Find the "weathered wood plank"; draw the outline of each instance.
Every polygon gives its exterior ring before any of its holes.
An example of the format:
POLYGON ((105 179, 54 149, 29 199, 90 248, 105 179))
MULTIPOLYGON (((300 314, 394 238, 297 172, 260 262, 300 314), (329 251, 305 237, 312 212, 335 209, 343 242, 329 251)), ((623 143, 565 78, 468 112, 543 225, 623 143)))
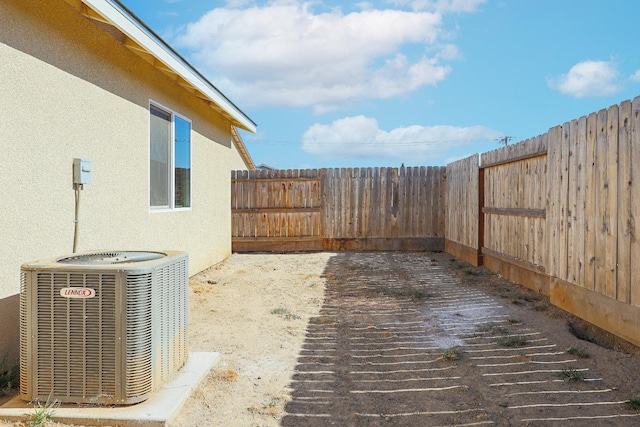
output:
POLYGON ((597 114, 592 112, 587 118, 586 129, 586 150, 585 173, 585 256, 584 265, 585 273, 583 286, 587 289, 593 290, 595 288, 596 242, 597 218, 596 213, 596 200, 597 196, 596 179, 597 172, 596 165, 596 160, 597 114))
POLYGON ((483 213, 493 215, 501 215, 521 217, 546 218, 546 209, 537 209, 515 208, 484 207, 482 210, 483 213))
POLYGON ((555 188, 560 179, 561 169, 561 127, 557 126, 549 130, 548 135, 548 145, 547 168, 548 172, 546 205, 547 205, 546 229, 549 261, 548 262, 549 274, 556 277, 560 276, 559 258, 563 255, 560 254, 560 243, 561 237, 559 232, 561 216, 560 198, 558 194, 562 190, 555 188))
MULTIPOLYGON (((446 167, 440 167, 438 171, 438 195, 439 205, 438 212, 444 213, 445 209, 447 205, 447 186, 446 171, 446 167)), ((437 221, 438 225, 438 237, 445 237, 446 216, 447 215, 441 214, 439 221, 437 221)))
POLYGON ((359 168, 355 168, 351 170, 350 185, 350 210, 349 227, 350 231, 349 235, 354 238, 359 238, 358 229, 358 225, 360 212, 359 201, 359 168))
POLYGON ((631 188, 632 184, 631 163, 631 101, 625 101, 620 104, 618 127, 618 182, 617 201, 618 223, 616 241, 617 239, 617 266, 616 291, 615 298, 622 302, 629 304, 631 300, 631 239, 633 227, 632 223, 633 217, 631 211, 631 188))
POLYGON ((632 102, 631 123, 631 139, 630 143, 631 173, 630 196, 631 202, 630 211, 630 216, 628 221, 630 237, 630 254, 631 258, 630 279, 631 283, 630 294, 630 301, 633 306, 640 307, 640 261, 640 231, 637 226, 636 217, 640 222, 640 97, 636 97, 632 102))
POLYGON ((605 295, 613 298, 617 297, 617 266, 618 208, 618 167, 619 105, 614 105, 609 108, 607 113, 606 134, 607 164, 607 179, 606 188, 608 192, 606 202, 607 203, 606 210, 607 216, 606 221, 607 227, 605 253, 605 295))
POLYGON ((597 224, 595 254, 596 260, 595 267, 595 285, 594 290, 600 294, 607 295, 607 284, 610 276, 609 263, 609 258, 607 251, 611 245, 611 215, 610 208, 612 195, 610 187, 612 185, 610 177, 609 162, 609 142, 607 137, 608 131, 608 109, 601 109, 597 115, 596 156, 596 226, 597 224))
POLYGON ((389 188, 388 177, 389 173, 388 168, 380 168, 380 203, 379 207, 380 221, 378 225, 378 230, 377 237, 390 236, 390 229, 389 225, 390 221, 390 217, 388 205, 388 200, 389 188))
POLYGON ((403 190, 404 197, 401 202, 403 213, 404 224, 402 225, 401 236, 404 237, 410 237, 415 229, 414 215, 416 210, 419 208, 419 200, 417 200, 414 185, 414 167, 410 167, 406 169, 405 175, 404 192, 403 190), (418 203, 415 206, 412 202, 418 203))
POLYGON ((371 208, 370 215, 370 220, 367 226, 367 231, 366 235, 374 238, 379 237, 379 226, 381 219, 380 181, 381 182, 379 167, 374 167, 371 172, 371 191, 370 204, 371 208))
POLYGON ((339 233, 339 237, 349 238, 352 237, 350 227, 351 205, 350 201, 351 187, 351 168, 341 168, 341 189, 342 191, 340 196, 343 204, 341 215, 341 229, 339 233))
POLYGON ((578 228, 577 220, 578 210, 578 202, 579 188, 581 184, 577 178, 579 157, 578 156, 577 121, 574 120, 568 123, 568 129, 564 130, 567 136, 568 158, 568 176, 567 174, 568 186, 567 225, 567 275, 566 280, 572 283, 577 283, 577 277, 579 269, 577 265, 577 260, 581 259, 583 255, 579 253, 578 244, 578 235, 582 233, 578 228))
POLYGON ((443 238, 431 237, 423 238, 363 238, 323 239, 323 250, 328 251, 443 251, 445 247, 443 238))
POLYGON ((599 293, 556 279, 551 278, 550 301, 554 305, 628 341, 636 345, 640 345, 640 309, 605 296, 599 293))
POLYGON ((573 234, 572 239, 574 256, 572 268, 573 273, 569 281, 578 285, 583 286, 585 278, 585 212, 586 160, 587 118, 584 116, 577 120, 575 127, 575 131, 574 160, 570 174, 570 184, 575 181, 574 188, 569 190, 571 195, 575 191, 574 203, 572 206, 572 224, 573 234))
MULTIPOLYGON (((431 187, 425 186, 421 187, 421 192, 427 200, 432 200, 434 208, 434 212, 445 212, 446 207, 446 203, 444 198, 446 193, 446 168, 440 167, 434 167, 430 173, 427 167, 424 172, 428 178, 429 175, 433 176, 434 183, 431 187)), ((440 237, 444 237, 445 229, 445 215, 436 215, 436 218, 432 218, 430 222, 428 222, 426 217, 423 218, 425 230, 428 230, 428 223, 434 224, 435 230, 426 231, 424 232, 431 233, 440 237)), ((429 209, 428 204, 425 210, 429 209)))
POLYGON ((253 208, 240 208, 234 209, 234 213, 252 213, 256 214, 269 213, 296 212, 299 213, 318 212, 322 211, 320 207, 303 207, 299 208, 295 207, 265 207, 263 208, 255 207, 253 208))
POLYGON ((523 160, 529 159, 541 156, 545 156, 547 153, 547 147, 541 144, 522 144, 529 141, 523 141, 519 143, 511 145, 507 147, 498 149, 482 154, 481 167, 484 168, 488 168, 523 160), (521 153, 517 155, 512 155, 513 147, 522 147, 521 153))
POLYGON ((556 276, 566 281, 568 272, 568 234, 567 230, 568 204, 568 180, 569 158, 569 139, 570 123, 566 122, 561 129, 560 142, 560 155, 559 159, 560 163, 558 171, 561 173, 557 177, 555 188, 558 199, 559 214, 558 229, 559 248, 558 261, 558 275, 556 276))
POLYGON ((544 295, 549 295, 549 277, 540 266, 528 263, 522 261, 485 248, 483 250, 483 264, 490 270, 500 274, 506 278, 544 295))
POLYGON ((414 219, 417 221, 416 227, 423 233, 430 233, 436 236, 445 236, 438 233, 438 229, 439 225, 438 220, 439 214, 434 218, 432 214, 439 211, 444 212, 440 207, 441 200, 438 193, 440 190, 440 176, 438 168, 434 167, 422 167, 417 171, 418 175, 417 195, 421 208, 414 219), (431 213, 428 218, 427 212, 431 213))

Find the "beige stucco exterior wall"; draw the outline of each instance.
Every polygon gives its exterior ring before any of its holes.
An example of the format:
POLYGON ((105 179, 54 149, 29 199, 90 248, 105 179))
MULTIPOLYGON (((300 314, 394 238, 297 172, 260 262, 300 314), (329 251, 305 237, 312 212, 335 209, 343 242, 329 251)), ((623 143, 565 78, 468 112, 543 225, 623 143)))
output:
POLYGON ((232 141, 230 123, 212 109, 108 35, 61 0, 4 0, 0 5, 0 114, 0 144, 2 148, 0 178, 4 200, 0 220, 3 245, 0 258, 0 357, 7 352, 17 356, 19 269, 21 263, 70 253, 73 245, 74 193, 72 187, 72 160, 78 156, 92 161, 92 183, 86 185, 81 193, 78 251, 97 249, 158 250, 184 250, 190 255, 190 274, 194 274, 226 258, 231 252, 230 169, 246 169, 232 141), (192 120, 192 209, 187 211, 151 212, 148 200, 149 176, 148 131, 150 99, 192 120))
POLYGON ((247 170, 248 166, 243 158, 236 145, 235 142, 232 142, 232 152, 229 162, 230 170, 247 170))

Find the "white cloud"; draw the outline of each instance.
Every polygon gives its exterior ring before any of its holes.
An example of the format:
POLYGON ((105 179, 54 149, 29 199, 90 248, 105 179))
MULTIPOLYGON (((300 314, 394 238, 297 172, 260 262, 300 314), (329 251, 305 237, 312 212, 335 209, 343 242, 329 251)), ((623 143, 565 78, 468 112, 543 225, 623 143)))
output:
POLYGON ((577 98, 604 96, 613 95, 622 89, 618 82, 619 76, 615 63, 611 61, 595 61, 587 60, 574 65, 567 74, 564 74, 555 79, 548 80, 548 83, 551 88, 558 89, 561 93, 573 96, 577 98))
POLYGON ((502 137, 502 133, 482 126, 460 127, 442 125, 436 126, 415 126, 401 127, 388 131, 380 129, 378 123, 375 119, 363 116, 341 118, 329 125, 315 124, 306 131, 303 136, 302 148, 306 152, 326 158, 387 158, 405 161, 409 159, 416 163, 432 160, 442 156, 454 148, 479 142, 496 140, 502 137))
MULTIPOLYGON (((298 0, 280 0, 264 5, 245 8, 227 7, 214 9, 179 31, 172 44, 192 51, 191 58, 206 75, 234 99, 246 106, 278 105, 283 106, 314 106, 317 113, 341 107, 349 100, 360 98, 381 99, 405 95, 419 88, 442 81, 450 71, 450 66, 442 62, 458 57, 457 47, 443 42, 442 15, 438 12, 414 12, 390 9, 365 9, 345 14, 339 9, 316 13, 313 9, 314 3, 303 3, 298 0)), ((461 8, 459 4, 479 4, 479 0, 454 1, 449 2, 451 7, 461 8)))
POLYGON ((640 70, 637 70, 635 73, 630 76, 630 80, 634 82, 640 82, 640 70))
POLYGON ((225 3, 226 7, 231 8, 238 8, 250 5, 251 4, 251 0, 226 0, 225 3))
POLYGON ((408 6, 417 11, 420 10, 426 10, 442 12, 475 12, 481 4, 485 3, 486 0, 388 0, 388 3, 400 6, 408 6))

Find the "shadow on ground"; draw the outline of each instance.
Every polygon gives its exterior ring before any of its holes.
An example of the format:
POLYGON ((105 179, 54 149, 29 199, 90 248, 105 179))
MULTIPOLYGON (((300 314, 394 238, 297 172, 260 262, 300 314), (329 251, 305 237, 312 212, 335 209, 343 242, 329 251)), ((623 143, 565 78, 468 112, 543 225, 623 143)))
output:
POLYGON ((409 426, 496 425, 547 425, 551 422, 561 425, 593 425, 593 419, 601 419, 604 425, 636 425, 638 414, 625 409, 624 400, 600 379, 592 377, 585 359, 573 356, 518 316, 519 306, 475 287, 466 285, 456 269, 462 265, 445 254, 423 253, 341 253, 331 258, 324 272, 327 282, 326 298, 319 316, 311 319, 291 385, 292 399, 286 406, 282 426, 319 426, 404 425, 409 426))

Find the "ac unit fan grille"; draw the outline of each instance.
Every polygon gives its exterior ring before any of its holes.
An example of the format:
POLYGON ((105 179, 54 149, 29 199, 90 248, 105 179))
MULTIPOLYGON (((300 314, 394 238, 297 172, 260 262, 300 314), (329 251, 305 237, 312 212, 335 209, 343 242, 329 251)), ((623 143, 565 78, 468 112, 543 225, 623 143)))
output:
POLYGON ((102 265, 132 263, 151 261, 165 257, 165 254, 154 252, 145 252, 124 251, 120 252, 101 252, 80 254, 59 259, 58 262, 63 264, 88 265, 102 265))

